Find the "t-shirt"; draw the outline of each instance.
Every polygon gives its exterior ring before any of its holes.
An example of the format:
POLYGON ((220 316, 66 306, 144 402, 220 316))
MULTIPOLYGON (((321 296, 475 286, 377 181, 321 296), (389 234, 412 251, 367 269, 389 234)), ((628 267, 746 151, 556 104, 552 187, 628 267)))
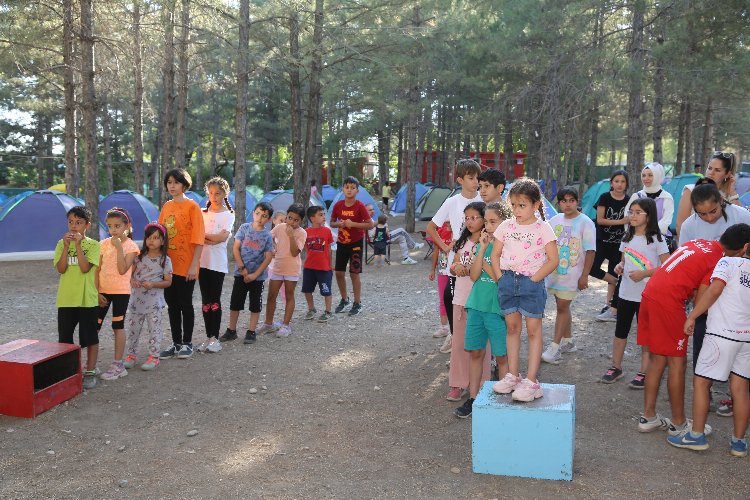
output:
POLYGON ((286 233, 287 223, 281 223, 273 228, 271 232, 276 250, 275 258, 269 267, 271 267, 271 273, 281 276, 299 276, 301 271, 301 252, 304 248, 306 242, 307 234, 304 229, 298 227, 293 232, 293 238, 300 252, 296 257, 292 257, 289 237, 286 233))
POLYGON ((630 241, 621 243, 619 251, 623 253, 624 265, 623 272, 619 292, 619 297, 625 300, 636 302, 640 302, 643 291, 650 278, 645 278, 638 282, 634 282, 629 276, 630 272, 636 270, 648 270, 660 267, 660 255, 668 254, 669 250, 664 236, 661 241, 654 239, 653 243, 649 244, 647 242, 646 236, 634 235, 630 241))
MULTIPOLYGON (((604 218, 611 220, 622 220, 625 216, 625 208, 630 199, 626 196, 621 200, 617 200, 612 197, 611 192, 606 192, 601 195, 594 206, 595 208, 604 207, 604 218)), ((625 225, 616 225, 610 226, 596 224, 597 232, 596 239, 605 243, 615 243, 619 245, 625 232, 625 225)))
MULTIPOLYGON (((470 199, 465 197, 461 192, 447 199, 441 206, 431 220, 439 229, 445 222, 449 222, 452 233, 452 241, 457 241, 462 233, 464 225, 464 209, 470 203, 477 201, 482 201, 478 191, 476 196, 470 199)), ((448 254, 448 260, 451 264, 454 260, 454 253, 452 249, 448 254)))
MULTIPOLYGON (((249 274, 255 272, 264 261, 266 252, 273 252, 273 237, 270 231, 265 229, 258 231, 253 228, 251 223, 245 223, 240 226, 235 236, 235 241, 240 241, 240 256, 249 274)), ((256 281, 264 281, 267 277, 268 266, 256 279, 256 281)), ((241 276, 236 262, 234 276, 241 276)))
MULTIPOLYGON (((371 218, 364 204, 357 199, 352 206, 346 206, 346 199, 339 201, 335 204, 331 214, 330 221, 337 221, 350 220, 356 223, 363 223, 370 222, 371 218)), ((346 228, 340 225, 338 228, 338 238, 336 242, 346 244, 355 243, 363 240, 365 235, 365 230, 358 228, 346 228)))
MULTIPOLYGON (((142 257, 136 257, 135 262, 135 271, 133 274, 133 279, 140 282, 154 282, 163 281, 166 276, 172 274, 172 266, 171 259, 167 256, 165 260, 163 269, 161 263, 161 256, 155 258, 145 255, 142 257)), ((142 287, 134 287, 129 302, 129 310, 134 313, 143 314, 154 312, 158 312, 165 307, 164 294, 164 289, 160 288, 153 288, 148 290, 142 287)))
POLYGON ((719 279, 725 283, 725 287, 716 302, 709 308, 706 328, 706 332, 723 337, 744 342, 750 342, 750 260, 742 257, 723 257, 716 266, 711 276, 711 280, 719 279))
POLYGON ((389 185, 384 185, 382 189, 381 196, 383 198, 390 198, 391 196, 391 189, 389 185))
POLYGON ((713 223, 708 223, 696 215, 698 214, 693 214, 686 219, 681 227, 679 236, 680 244, 687 241, 698 238, 709 240, 718 240, 725 230, 732 225, 739 223, 743 223, 750 224, 750 211, 742 207, 728 203, 725 207, 727 221, 721 215, 718 220, 713 223))
POLYGON ((327 271, 331 271, 331 246, 334 242, 331 229, 322 225, 321 227, 309 227, 305 229, 306 235, 305 247, 307 251, 307 255, 304 264, 304 269, 309 269, 327 271))
MULTIPOLYGON (((200 259, 200 267, 223 273, 228 273, 227 241, 214 245, 204 244, 200 259)), ((214 212, 210 211, 201 211, 203 219, 205 234, 217 234, 225 230, 231 233, 235 219, 235 214, 227 210, 220 212, 214 212)))
MULTIPOLYGON (((94 307, 98 305, 98 293, 95 281, 96 270, 93 266, 98 266, 100 262, 100 245, 98 241, 86 237, 81 240, 81 248, 88 261, 92 266, 90 270, 86 273, 81 272, 78 262, 76 247, 72 241, 69 246, 67 254, 68 266, 65 273, 61 274, 56 302, 56 307, 94 307)), ((64 246, 62 238, 57 244, 54 252, 53 263, 56 266, 62 256, 64 246)))
POLYGON ((529 277, 533 276, 547 261, 544 245, 557 239, 551 226, 545 221, 538 219, 533 223, 525 225, 518 224, 516 217, 503 221, 494 232, 494 237, 504 244, 500 258, 500 270, 510 270, 529 277))
POLYGON ((183 277, 187 276, 196 245, 203 245, 205 238, 203 219, 200 208, 196 202, 190 199, 185 199, 184 201, 178 202, 174 200, 167 201, 162 208, 158 221, 167 228, 168 240, 168 254, 173 264, 174 274, 183 277))
MULTIPOLYGON (((483 269, 478 279, 474 282, 471 290, 465 305, 465 309, 473 309, 484 312, 502 314, 498 297, 498 286, 496 281, 483 269)), ((482 257, 485 262, 491 265, 491 254, 494 241, 489 243, 482 257)), ((474 250, 475 259, 479 251, 479 245, 475 245, 474 250)))
MULTIPOLYGON (((100 242, 100 258, 101 264, 99 276, 99 292, 111 294, 131 294, 130 280, 132 271, 130 267, 125 274, 121 275, 118 270, 117 265, 117 251, 111 241, 111 237, 100 242)), ((138 254, 140 249, 129 237, 122 242, 123 252, 126 256, 131 253, 138 254)))
POLYGON ((388 228, 386 224, 382 227, 376 226, 372 238, 373 247, 377 250, 383 250, 387 247, 388 233, 388 228))
MULTIPOLYGON (((454 291, 453 304, 455 305, 464 306, 472 289, 473 282, 469 276, 463 276, 461 277, 456 277, 454 291)), ((458 262, 470 269, 473 260, 475 243, 469 240, 467 240, 465 244, 458 250, 458 262)))
POLYGON ((595 227, 593 221, 587 216, 581 213, 572 219, 566 218, 565 214, 561 213, 554 216, 549 222, 557 236, 557 243, 559 259, 558 267, 547 277, 547 286, 555 290, 578 291, 578 281, 583 273, 586 251, 596 251, 595 227))
POLYGON ((662 188, 658 193, 649 194, 642 190, 637 192, 632 195, 627 204, 625 210, 627 214, 631 205, 635 200, 648 197, 654 200, 657 208, 657 216, 659 219, 658 223, 661 233, 665 235, 672 235, 668 228, 672 223, 674 211, 674 200, 671 194, 662 188))
MULTIPOLYGON (((450 275, 448 256, 448 254, 439 249, 436 244, 436 250, 438 254, 437 273, 443 275, 450 275)), ((453 240, 450 222, 446 221, 437 230, 438 236, 445 244, 450 246, 453 240)))
POLYGON ((705 282, 717 263, 723 255, 723 249, 718 241, 700 240, 693 240, 685 243, 678 248, 650 278, 643 292, 643 296, 666 303, 682 303, 689 299, 702 282, 705 282))

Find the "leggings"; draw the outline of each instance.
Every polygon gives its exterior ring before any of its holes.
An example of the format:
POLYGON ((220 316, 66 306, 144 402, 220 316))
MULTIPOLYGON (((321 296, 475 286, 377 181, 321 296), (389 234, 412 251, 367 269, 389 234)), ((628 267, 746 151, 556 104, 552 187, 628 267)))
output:
POLYGON ((693 337, 693 370, 697 362, 706 332, 707 318, 707 314, 704 314, 697 317, 695 321, 693 337))
POLYGON ((446 314, 448 318, 450 332, 453 333, 453 298, 454 294, 455 282, 456 278, 452 276, 449 276, 449 280, 444 290, 443 298, 443 302, 445 309, 446 314))
POLYGON ((165 299, 168 306, 168 313, 173 342, 176 345, 191 344, 194 325, 194 311, 192 301, 192 297, 195 284, 195 280, 188 281, 185 276, 173 275, 171 286, 165 289, 164 294, 165 299))
POLYGON ((148 324, 148 328, 150 332, 149 347, 149 356, 158 357, 163 335, 162 328, 162 307, 157 307, 154 311, 147 313, 134 313, 131 309, 127 317, 128 327, 127 354, 137 357, 139 339, 144 325, 148 324))
POLYGON ((218 338, 220 329, 222 312, 221 305, 221 295, 224 281, 225 273, 204 268, 201 268, 199 274, 199 285, 202 302, 202 309, 207 338, 218 338))
POLYGON ((622 256, 619 250, 620 244, 616 243, 604 242, 600 240, 597 240, 596 245, 596 251, 593 264, 590 272, 590 276, 603 280, 606 274, 608 274, 616 278, 617 277, 614 271, 615 266, 621 261, 622 256), (608 260, 607 273, 601 269, 604 260, 608 260))
POLYGON ((640 302, 636 302, 619 298, 618 301, 617 318, 615 330, 615 337, 621 339, 627 339, 632 323, 633 317, 638 317, 640 306, 640 302))

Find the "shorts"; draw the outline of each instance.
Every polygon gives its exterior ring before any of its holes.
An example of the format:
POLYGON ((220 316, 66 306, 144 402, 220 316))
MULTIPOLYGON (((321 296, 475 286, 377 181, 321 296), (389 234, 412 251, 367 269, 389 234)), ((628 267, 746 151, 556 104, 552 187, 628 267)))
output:
POLYGON ((661 303, 643 294, 638 315, 637 345, 648 347, 651 353, 659 355, 674 357, 683 357, 687 355, 688 337, 683 333, 683 328, 686 318, 684 303, 680 302, 661 303))
POLYGON ((331 287, 333 272, 329 270, 328 271, 304 268, 302 276, 302 293, 313 293, 317 284, 319 287, 321 296, 327 297, 332 295, 331 287))
POLYGON ((231 294, 230 303, 230 311, 241 311, 244 307, 246 296, 249 296, 249 301, 248 308, 251 313, 260 313, 262 308, 262 296, 264 288, 264 281, 255 280, 249 283, 245 283, 243 277, 239 276, 235 276, 234 282, 231 294))
POLYGON ((374 255, 378 256, 379 255, 386 255, 387 251, 387 243, 385 242, 374 242, 373 245, 374 255))
POLYGON ((485 349, 489 339, 492 355, 495 356, 503 356, 507 355, 506 342, 507 333, 505 320, 500 314, 481 311, 474 309, 467 309, 467 317, 464 344, 464 349, 468 351, 485 349))
POLYGON ((295 282, 299 281, 300 276, 298 275, 279 275, 271 272, 270 274, 269 272, 269 280, 278 281, 290 281, 295 282))
POLYGON ((362 272, 363 248, 363 239, 358 242, 344 244, 346 243, 338 243, 337 246, 335 261, 335 270, 338 272, 345 272, 348 264, 350 273, 357 274, 362 272))
POLYGON ((498 295, 500 307, 505 316, 517 312, 528 318, 543 318, 547 297, 547 293, 544 281, 533 283, 529 277, 509 270, 503 270, 500 278, 498 282, 498 295))
POLYGON ((446 286, 448 286, 450 277, 448 275, 438 274, 437 277, 438 290, 439 304, 439 311, 441 316, 447 316, 447 311, 444 299, 444 294, 446 286))
POLYGON ((552 295, 560 299, 570 301, 574 300, 578 293, 578 291, 574 290, 560 290, 552 288, 548 288, 548 294, 552 295))
POLYGON ((731 373, 746 379, 750 379, 750 342, 743 342, 707 333, 704 338, 703 343, 695 370, 695 375, 716 381, 727 381, 731 373))
POLYGON ((121 330, 125 327, 124 322, 130 295, 128 294, 115 294, 101 293, 108 301, 107 306, 99 306, 98 315, 97 331, 100 331, 103 321, 107 314, 111 304, 112 306, 112 321, 111 325, 113 330, 121 330))
POLYGON ((92 307, 62 307, 58 308, 58 343, 74 344, 73 339, 75 329, 78 325, 80 346, 83 348, 99 344, 98 332, 97 328, 99 308, 97 305, 92 307))

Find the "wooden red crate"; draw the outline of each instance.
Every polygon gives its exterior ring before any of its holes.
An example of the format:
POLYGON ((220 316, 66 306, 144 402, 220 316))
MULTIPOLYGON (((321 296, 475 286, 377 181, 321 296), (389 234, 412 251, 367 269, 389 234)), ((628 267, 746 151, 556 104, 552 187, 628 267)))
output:
POLYGON ((25 339, 20 339, 0 346, 0 414, 19 417, 32 418, 49 409, 65 401, 74 397, 82 392, 82 380, 80 358, 80 347, 76 345, 25 339))

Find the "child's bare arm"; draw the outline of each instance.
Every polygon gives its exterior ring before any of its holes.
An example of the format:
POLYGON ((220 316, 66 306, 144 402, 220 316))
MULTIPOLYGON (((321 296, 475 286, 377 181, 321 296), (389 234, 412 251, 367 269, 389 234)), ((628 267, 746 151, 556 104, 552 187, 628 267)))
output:
POLYGON ((539 282, 554 271, 557 267, 559 263, 559 258, 558 249, 556 241, 549 241, 544 248, 548 260, 530 279, 534 282, 539 282))

